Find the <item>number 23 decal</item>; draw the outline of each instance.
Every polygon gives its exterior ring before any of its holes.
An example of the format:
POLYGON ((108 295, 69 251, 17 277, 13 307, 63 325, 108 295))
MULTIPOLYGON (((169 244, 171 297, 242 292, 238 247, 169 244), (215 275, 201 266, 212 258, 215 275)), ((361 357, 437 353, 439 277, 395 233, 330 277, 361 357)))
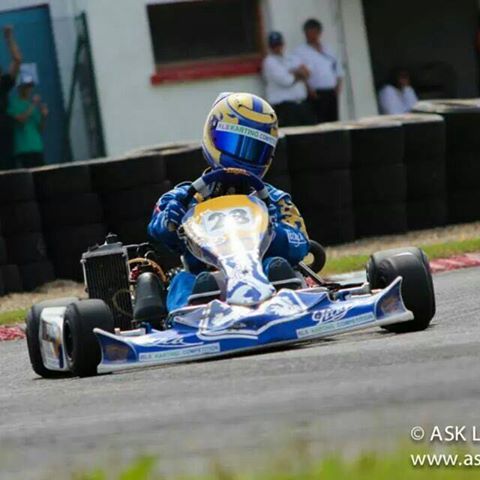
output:
POLYGON ((216 211, 209 214, 206 218, 206 225, 208 230, 214 233, 224 229, 226 226, 226 222, 228 218, 230 220, 229 224, 233 223, 234 224, 240 226, 249 224, 251 221, 250 211, 248 209, 240 208, 236 208, 226 211, 216 211))

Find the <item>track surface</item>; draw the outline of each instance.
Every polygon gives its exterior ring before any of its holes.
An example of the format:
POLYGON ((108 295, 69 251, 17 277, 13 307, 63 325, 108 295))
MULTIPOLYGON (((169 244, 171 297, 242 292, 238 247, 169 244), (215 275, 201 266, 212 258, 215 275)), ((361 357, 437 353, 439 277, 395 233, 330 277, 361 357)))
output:
POLYGON ((231 359, 165 367, 91 378, 48 381, 36 378, 30 369, 24 341, 0 343, 1 390, 0 395, 0 478, 61 478, 66 469, 118 464, 142 451, 159 454, 165 471, 189 471, 207 468, 211 460, 219 459, 226 464, 251 464, 270 451, 279 456, 284 448, 295 448, 299 440, 309 440, 316 453, 341 446, 348 451, 370 446, 392 446, 399 441, 409 444, 409 430, 414 425, 430 426, 437 424, 480 425, 480 267, 435 275, 437 314, 432 327, 425 332, 405 335, 394 335, 377 331, 348 335, 301 348, 231 359))

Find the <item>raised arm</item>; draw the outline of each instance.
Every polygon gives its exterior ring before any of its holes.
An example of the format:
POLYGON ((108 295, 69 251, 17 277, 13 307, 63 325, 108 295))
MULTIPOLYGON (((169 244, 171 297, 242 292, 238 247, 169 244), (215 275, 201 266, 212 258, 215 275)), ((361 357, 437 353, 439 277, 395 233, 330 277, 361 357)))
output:
POLYGON ((9 74, 13 77, 11 78, 16 78, 18 74, 22 60, 22 55, 20 50, 15 40, 12 26, 5 26, 3 30, 4 32, 4 36, 8 50, 9 50, 11 58, 11 63, 9 69, 9 74))

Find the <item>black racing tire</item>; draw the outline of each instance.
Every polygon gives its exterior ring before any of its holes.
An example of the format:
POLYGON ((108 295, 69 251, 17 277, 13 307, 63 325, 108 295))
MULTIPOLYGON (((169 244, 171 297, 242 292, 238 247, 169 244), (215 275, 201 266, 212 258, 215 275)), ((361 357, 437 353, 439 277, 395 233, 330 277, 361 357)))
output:
POLYGON ((429 263, 425 254, 421 249, 414 247, 409 247, 381 251, 373 254, 370 258, 366 268, 368 280, 372 289, 383 289, 399 276, 403 278, 401 291, 404 304, 414 315, 414 320, 385 326, 386 330, 397 333, 411 332, 425 330, 429 325, 435 313, 436 308, 434 288, 429 263))
POLYGON ((94 328, 99 328, 113 333, 114 329, 114 321, 112 313, 106 303, 101 300, 95 299, 75 301, 69 305, 66 310, 64 320, 64 343, 67 362, 73 375, 81 377, 93 376, 97 374, 97 368, 101 360, 101 351, 99 343, 96 336, 93 331, 94 328))
POLYGON ((292 181, 290 176, 288 172, 286 173, 275 175, 270 174, 270 170, 266 176, 264 180, 267 183, 281 190, 290 194, 292 193, 292 181))
POLYGON ((414 201, 428 199, 428 198, 445 196, 447 191, 447 179, 445 162, 422 162, 420 161, 416 164, 412 164, 406 165, 407 189, 407 201, 414 201))
POLYGON ((24 233, 37 232, 42 231, 42 224, 39 206, 36 201, 31 201, 27 202, 17 203, 6 206, 0 207, 0 218, 2 222, 2 232, 5 237, 24 233))
POLYGON ((163 151, 166 164, 166 171, 167 179, 171 181, 173 185, 186 181, 191 181, 201 176, 207 166, 200 146, 192 146, 184 148, 168 150, 163 151))
POLYGON ((93 245, 103 243, 107 232, 104 224, 100 223, 93 224, 67 227, 48 231, 45 234, 47 245, 51 258, 67 258, 76 257, 80 262, 80 255, 86 251, 93 245))
POLYGON ((360 122, 342 122, 345 126, 349 128, 352 156, 352 168, 356 169, 368 166, 382 166, 399 164, 403 164, 404 150, 404 133, 401 124, 397 122, 382 122, 369 124, 360 122))
POLYGON ((172 188, 172 184, 168 180, 157 184, 146 185, 133 189, 111 192, 102 196, 106 222, 114 224, 115 222, 119 223, 126 220, 133 220, 145 217, 150 218, 150 217, 157 202, 161 196, 172 188))
POLYGON ((289 173, 288 154, 286 136, 283 134, 281 132, 275 149, 274 157, 271 164, 269 169, 265 177, 266 182, 270 183, 269 177, 276 177, 290 174, 289 173))
POLYGON ((448 214, 447 209, 447 201, 446 196, 442 197, 411 201, 407 203, 407 220, 408 230, 417 230, 433 228, 443 226, 447 223, 448 214))
POLYGON ((0 277, 3 278, 4 290, 5 295, 6 294, 23 292, 23 287, 19 269, 18 265, 9 264, 7 265, 0 265, 0 277))
POLYGON ((5 265, 7 262, 7 249, 5 239, 4 241, 3 237, 0 237, 0 265, 5 265))
POLYGON ((0 269, 0 297, 6 294, 7 293, 6 290, 5 282, 4 281, 2 272, 0 269))
POLYGON ((143 216, 145 217, 135 220, 130 220, 109 224, 110 231, 117 234, 120 240, 124 244, 135 244, 145 242, 148 235, 147 229, 150 219, 151 218, 143 216))
POLYGON ((307 231, 310 238, 314 238, 323 245, 333 245, 353 241, 355 238, 354 214, 351 208, 346 208, 333 210, 327 209, 316 209, 302 208, 301 212, 305 222, 307 231))
POLYGON ((110 159, 99 161, 94 161, 90 163, 92 179, 95 191, 102 194, 108 192, 126 189, 132 189, 144 185, 164 182, 166 175, 165 161, 162 154, 154 152, 145 152, 127 157, 116 159, 110 159))
POLYGON ((8 205, 20 202, 27 202, 35 200, 35 188, 32 173, 27 170, 23 170, 19 169, 14 171, 6 171, 0 172, 0 205, 8 205))
POLYGON ((47 260, 18 266, 24 291, 32 291, 45 284, 55 280, 55 275, 53 266, 51 262, 47 260))
POLYGON ((32 170, 37 196, 39 200, 63 198, 81 193, 87 193, 92 191, 92 183, 89 165, 84 163, 70 163, 72 164, 40 167, 32 170))
POLYGON ((44 366, 41 354, 39 335, 40 320, 43 309, 47 307, 59 307, 68 306, 69 304, 78 300, 76 297, 66 297, 53 300, 49 300, 38 303, 32 306, 27 315, 26 322, 26 337, 29 356, 32 367, 35 373, 44 378, 61 378, 69 375, 67 372, 61 372, 49 370, 44 366))
POLYGON ((98 194, 92 193, 81 193, 76 195, 64 197, 53 200, 48 200, 41 203, 40 208, 42 220, 45 229, 58 229, 64 227, 70 227, 86 225, 98 223, 102 223, 104 219, 103 208, 101 200, 98 194))
POLYGON ((450 158, 450 165, 448 171, 448 179, 447 183, 449 192, 453 192, 473 190, 480 190, 480 187, 478 181, 480 178, 480 162, 479 158, 480 154, 480 148, 479 151, 475 151, 467 153, 462 153, 453 157, 453 154, 450 158))
POLYGON ((292 192, 295 203, 299 208, 301 212, 306 209, 314 209, 319 210, 319 218, 323 211, 335 211, 347 208, 351 208, 352 202, 352 180, 350 170, 335 170, 320 172, 305 172, 292 176, 292 192))
POLYGON ((32 233, 26 233, 12 236, 7 239, 7 247, 9 263, 18 264, 25 264, 40 261, 46 259, 46 249, 45 240, 43 234, 39 232, 32 233))
POLYGON ((376 203, 354 206, 355 227, 355 231, 358 238, 380 235, 403 233, 407 230, 407 211, 405 202, 381 204, 383 203, 376 203))
POLYGON ((286 137, 289 169, 292 174, 305 173, 312 171, 318 173, 335 169, 349 169, 351 164, 351 156, 350 137, 348 129, 340 123, 325 124, 306 127, 289 127, 282 130, 286 137))
POLYGON ((393 165, 392 164, 371 166, 365 166, 361 168, 352 170, 352 179, 353 201, 354 205, 374 203, 388 203, 402 202, 406 201, 407 187, 405 167, 402 163, 393 165))
POLYGON ((480 220, 480 187, 478 190, 474 190, 457 192, 450 192, 448 198, 449 223, 461 223, 472 222, 480 220))
POLYGON ((318 273, 322 270, 326 263, 326 254, 325 250, 322 245, 318 242, 314 240, 310 239, 309 242, 309 252, 313 257, 313 262, 307 265, 315 272, 318 273))

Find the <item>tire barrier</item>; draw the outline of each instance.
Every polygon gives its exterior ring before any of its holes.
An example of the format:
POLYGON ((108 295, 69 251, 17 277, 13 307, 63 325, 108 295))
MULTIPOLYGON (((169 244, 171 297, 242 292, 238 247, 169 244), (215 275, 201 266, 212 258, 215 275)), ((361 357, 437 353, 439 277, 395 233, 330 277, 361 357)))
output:
MULTIPOLYGON (((447 220, 447 208, 446 169, 445 124, 441 116, 430 114, 405 114, 403 115, 389 115, 364 118, 359 121, 363 123, 369 123, 396 122, 402 124, 404 136, 404 157, 403 161, 406 171, 406 189, 407 225, 410 230, 426 229, 444 225, 447 220), (423 210, 419 211, 420 206, 423 210)), ((403 182, 400 181, 390 187, 395 189, 403 182)))
POLYGON ((478 199, 480 171, 480 134, 480 106, 477 100, 465 100, 456 99, 452 100, 439 100, 419 102, 415 107, 415 112, 440 114, 445 121, 446 133, 446 171, 448 198, 448 223, 454 223, 474 221, 480 219, 480 203, 478 199))
MULTIPOLYGON (((3 242, 0 242, 0 263, 3 267, 1 272, 4 293, 12 293, 17 291, 33 289, 45 282, 36 283, 34 278, 29 276, 29 266, 38 262, 47 261, 47 253, 43 233, 40 210, 37 202, 33 175, 31 171, 25 170, 19 170, 12 172, 0 172, 0 217, 2 229, 3 242), (6 246, 4 250, 1 245, 6 246)), ((47 273, 45 277, 47 281, 53 280, 54 276, 47 273)))
POLYGON ((162 153, 165 159, 166 169, 166 176, 173 186, 185 181, 191 181, 201 176, 207 165, 202 152, 200 145, 186 147, 169 149, 163 151, 162 153))
POLYGON ((310 237, 326 245, 350 241, 355 238, 354 225, 354 219, 352 209, 352 189, 350 169, 351 161, 350 138, 348 130, 341 124, 325 124, 311 127, 290 127, 282 130, 286 137, 289 170, 291 177, 293 199, 304 217, 310 237))
POLYGON ((376 235, 401 233, 407 231, 406 194, 406 176, 404 162, 404 134, 401 124, 397 122, 375 121, 363 123, 359 122, 338 122, 349 130, 351 146, 351 165, 353 210, 355 221, 355 229, 357 237, 366 237, 376 235))
POLYGON ((292 192, 292 184, 289 170, 288 161, 287 139, 284 134, 280 133, 280 136, 277 145, 273 161, 265 177, 265 182, 273 185, 278 188, 291 194, 292 192))
MULTIPOLYGON (((304 218, 311 237, 327 245, 345 242, 366 236, 399 233, 407 229, 423 229, 451 223, 480 220, 480 108, 475 100, 419 102, 415 108, 419 113, 396 116, 371 117, 355 122, 338 122, 308 127, 290 127, 282 130, 273 164, 264 180, 291 193, 304 218)), ((0 295, 32 289, 55 278, 81 280, 80 255, 90 246, 103 241, 109 231, 116 232, 124 243, 139 243, 148 240, 146 230, 154 204, 160 196, 174 185, 201 176, 206 166, 199 144, 176 142, 137 149, 120 158, 110 158, 23 170, 0 172, 0 295)), ((178 256, 168 251, 159 251, 160 263, 168 268, 179 264, 178 256)))
POLYGON ((19 267, 16 265, 9 264, 5 265, 0 265, 0 277, 3 281, 4 290, 4 294, 17 293, 22 292, 24 288, 23 287, 22 279, 20 273, 19 267))
POLYGON ((81 253, 94 243, 103 242, 105 229, 102 203, 100 197, 94 193, 90 162, 76 162, 65 165, 48 166, 36 168, 32 170, 45 241, 46 258, 38 259, 27 266, 20 266, 19 269, 25 284, 24 289, 32 289, 55 278, 82 280, 82 269, 80 263, 81 253))

